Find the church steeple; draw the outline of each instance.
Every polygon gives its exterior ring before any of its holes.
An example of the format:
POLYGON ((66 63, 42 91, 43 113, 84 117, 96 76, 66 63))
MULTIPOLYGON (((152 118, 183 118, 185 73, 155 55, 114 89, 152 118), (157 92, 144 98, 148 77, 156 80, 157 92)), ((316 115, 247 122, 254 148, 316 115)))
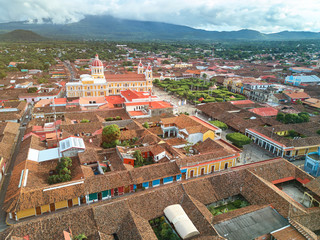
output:
POLYGON ((143 65, 140 58, 140 61, 138 65, 138 74, 143 74, 143 71, 144 69, 143 65))
POLYGON ((152 68, 149 62, 146 72, 145 70, 145 73, 146 79, 151 80, 152 80, 153 77, 152 72, 152 68))

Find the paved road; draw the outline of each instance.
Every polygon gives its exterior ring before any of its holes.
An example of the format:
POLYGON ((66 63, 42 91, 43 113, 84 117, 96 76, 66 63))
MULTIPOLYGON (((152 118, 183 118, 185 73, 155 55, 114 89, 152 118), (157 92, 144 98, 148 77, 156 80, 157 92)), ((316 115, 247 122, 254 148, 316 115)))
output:
POLYGON ((20 148, 20 145, 26 129, 25 125, 30 121, 30 113, 32 108, 30 104, 29 104, 26 112, 21 121, 19 131, 20 131, 18 137, 14 152, 12 156, 10 163, 9 161, 9 166, 3 178, 2 189, 1 187, 0 196, 0 207, 1 205, 0 212, 0 231, 2 231, 8 227, 6 224, 6 212, 2 210, 3 203, 5 198, 5 196, 9 183, 14 164, 15 161, 20 148), (25 117, 28 116, 28 118, 25 117))
POLYGON ((64 65, 66 66, 70 73, 70 81, 74 81, 75 80, 75 76, 73 75, 75 75, 72 67, 70 63, 70 61, 64 61, 64 65))

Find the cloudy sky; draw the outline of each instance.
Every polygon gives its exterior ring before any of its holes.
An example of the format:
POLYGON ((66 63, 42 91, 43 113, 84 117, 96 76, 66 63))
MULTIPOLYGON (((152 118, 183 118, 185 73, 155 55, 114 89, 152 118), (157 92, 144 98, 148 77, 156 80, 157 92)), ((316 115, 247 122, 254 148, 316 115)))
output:
POLYGON ((244 29, 253 29, 266 33, 290 30, 320 31, 320 18, 319 14, 320 4, 320 0, 207 0, 68 0, 0 0, 0 22, 18 21, 22 20, 47 19, 51 19, 55 23, 75 22, 81 20, 86 15, 103 15, 108 14, 116 17, 129 19, 157 21, 185 25, 196 28, 211 30, 226 31, 244 29))

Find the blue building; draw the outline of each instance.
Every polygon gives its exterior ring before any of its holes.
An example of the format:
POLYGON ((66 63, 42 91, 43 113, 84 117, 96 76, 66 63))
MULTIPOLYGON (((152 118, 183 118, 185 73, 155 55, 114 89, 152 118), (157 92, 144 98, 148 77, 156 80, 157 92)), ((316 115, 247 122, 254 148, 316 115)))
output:
POLYGON ((290 84, 294 86, 298 86, 302 84, 320 84, 320 78, 314 75, 306 76, 300 75, 302 76, 294 76, 290 75, 292 76, 287 76, 285 79, 285 83, 286 83, 290 84))
POLYGON ((316 177, 320 176, 320 169, 319 165, 320 161, 320 146, 318 149, 318 152, 312 152, 307 154, 306 157, 304 168, 305 171, 311 175, 315 177, 316 177))

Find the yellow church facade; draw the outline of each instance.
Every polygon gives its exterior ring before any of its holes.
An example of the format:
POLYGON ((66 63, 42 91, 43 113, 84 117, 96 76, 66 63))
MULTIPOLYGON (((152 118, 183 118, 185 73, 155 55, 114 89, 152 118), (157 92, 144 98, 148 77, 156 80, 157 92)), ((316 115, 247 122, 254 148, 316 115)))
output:
POLYGON ((152 91, 152 79, 153 79, 151 66, 149 65, 145 71, 143 66, 141 62, 139 64, 137 73, 122 74, 104 75, 104 68, 102 63, 99 59, 97 54, 95 59, 92 63, 91 68, 91 75, 87 74, 80 75, 80 81, 74 82, 67 82, 66 87, 67 97, 98 97, 112 95, 120 95, 120 92, 125 90, 146 91, 152 91))

